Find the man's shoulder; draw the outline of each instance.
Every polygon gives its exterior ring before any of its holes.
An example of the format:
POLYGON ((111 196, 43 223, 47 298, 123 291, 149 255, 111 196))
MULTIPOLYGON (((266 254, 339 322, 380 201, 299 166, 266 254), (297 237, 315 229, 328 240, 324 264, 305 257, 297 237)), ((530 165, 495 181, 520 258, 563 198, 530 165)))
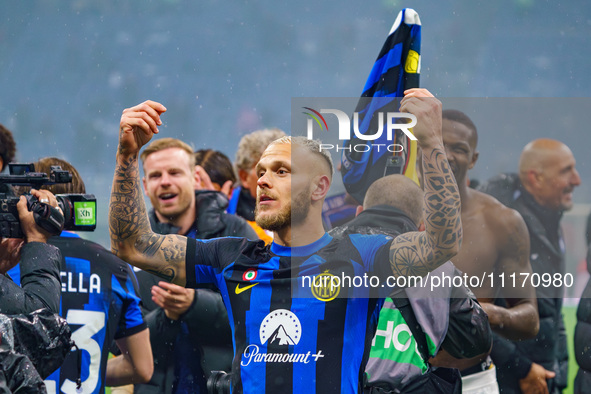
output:
POLYGON ((329 233, 333 238, 331 242, 320 251, 331 253, 333 251, 339 254, 347 254, 354 249, 362 255, 362 256, 373 255, 382 247, 390 244, 394 237, 391 235, 380 232, 365 233, 363 228, 354 228, 351 232, 339 233, 341 232, 329 233), (359 230, 359 232, 354 231, 359 230))
POLYGON ((493 196, 477 190, 472 190, 472 195, 475 203, 479 205, 479 209, 483 214, 483 219, 487 221, 487 223, 503 226, 506 222, 521 219, 520 214, 514 209, 504 204, 493 196))
POLYGON ((503 204, 494 197, 480 191, 474 190, 473 195, 479 206, 485 225, 491 229, 494 233, 498 235, 499 240, 503 243, 513 237, 526 235, 527 227, 520 213, 516 210, 503 204))
POLYGON ((234 236, 253 238, 251 233, 253 233, 256 235, 246 220, 238 216, 231 214, 225 213, 221 213, 221 220, 226 224, 225 235, 234 236))
POLYGON ((252 239, 258 238, 246 220, 239 217, 225 212, 228 204, 227 198, 222 193, 214 191, 199 191, 196 193, 197 203, 197 209, 196 216, 198 232, 203 238, 212 238, 228 236, 246 237, 252 239))
POLYGON ((95 265, 103 269, 117 272, 121 271, 121 267, 128 268, 128 264, 98 243, 75 236, 60 236, 50 238, 49 243, 57 247, 61 252, 64 258, 70 257, 83 259, 89 261, 91 265, 95 265))
MULTIPOLYGON (((265 242, 261 240, 252 240, 245 237, 224 236, 208 239, 198 239, 188 238, 189 243, 195 242, 200 253, 207 251, 206 253, 212 253, 217 255, 221 253, 224 257, 228 258, 233 255, 244 254, 255 256, 268 253, 269 251, 270 245, 265 245, 265 242)), ((194 248, 192 245, 187 248, 190 250, 194 248)))
POLYGON ((515 199, 515 194, 519 192, 521 183, 518 174, 514 173, 503 173, 491 178, 479 186, 478 190, 494 197, 503 204, 508 206, 512 206, 515 199))

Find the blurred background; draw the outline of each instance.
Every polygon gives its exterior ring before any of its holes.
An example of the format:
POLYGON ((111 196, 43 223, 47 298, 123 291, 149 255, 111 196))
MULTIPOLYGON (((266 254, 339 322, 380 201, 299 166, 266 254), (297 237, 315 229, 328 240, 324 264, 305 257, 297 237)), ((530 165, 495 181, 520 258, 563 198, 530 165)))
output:
POLYGON ((573 149, 584 184, 575 191, 576 208, 564 220, 569 246, 569 270, 574 272, 585 252, 582 226, 589 210, 591 169, 589 160, 591 101, 585 98, 591 88, 590 67, 591 3, 582 0, 565 2, 522 0, 476 1, 472 0, 406 2, 397 0, 367 1, 314 1, 280 2, 268 0, 229 1, 147 0, 34 0, 0 3, 0 121, 16 135, 19 162, 28 162, 53 154, 74 163, 87 183, 87 192, 96 194, 99 204, 98 229, 84 236, 108 246, 107 206, 114 165, 120 111, 148 99, 160 101, 168 108, 160 134, 180 138, 195 147, 219 149, 233 159, 240 136, 263 127, 278 127, 290 132, 292 97, 358 97, 376 57, 400 9, 414 7, 422 21, 422 53, 421 86, 427 87, 446 104, 452 97, 453 107, 465 110, 478 125, 480 158, 470 177, 483 181, 500 172, 516 170, 519 153, 527 141, 544 136, 562 140, 573 149), (497 111, 476 110, 484 102, 493 102, 497 111), (499 107, 513 109, 513 116, 500 111, 499 107))
MULTIPOLYGON (((394 0, 350 1, 199 0, 33 0, 0 2, 0 121, 16 135, 19 161, 30 162, 44 156, 59 156, 76 165, 85 180, 88 192, 97 195, 99 207, 97 231, 83 235, 108 247, 107 206, 113 173, 120 111, 148 99, 160 101, 168 108, 160 134, 182 139, 197 148, 219 149, 233 159, 240 136, 263 127, 278 127, 290 132, 291 97, 357 97, 398 12, 406 6, 418 11, 423 25, 421 84, 443 100, 445 106, 466 110, 478 126, 480 158, 470 177, 483 181, 500 172, 516 170, 520 150, 528 141, 540 137, 557 138, 571 146, 584 184, 575 191, 576 206, 563 220, 567 244, 568 270, 576 276, 579 287, 587 282, 580 265, 585 252, 584 223, 589 212, 591 167, 588 150, 591 146, 591 99, 585 98, 591 90, 591 1, 500 0, 404 1, 394 0), (485 102, 495 103, 494 110, 479 110, 485 102)), ((571 334, 575 308, 564 308, 571 334)), ((566 294, 575 298, 575 287, 566 294)), ((577 368, 571 364, 571 376, 577 368)))

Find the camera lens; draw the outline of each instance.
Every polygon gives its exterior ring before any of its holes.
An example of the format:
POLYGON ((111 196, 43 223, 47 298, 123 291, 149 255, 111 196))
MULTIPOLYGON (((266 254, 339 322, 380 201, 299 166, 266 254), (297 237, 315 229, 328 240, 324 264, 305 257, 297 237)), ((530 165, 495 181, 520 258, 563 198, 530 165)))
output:
POLYGON ((207 381, 207 388, 208 394, 229 394, 231 391, 231 375, 223 371, 213 371, 207 381))

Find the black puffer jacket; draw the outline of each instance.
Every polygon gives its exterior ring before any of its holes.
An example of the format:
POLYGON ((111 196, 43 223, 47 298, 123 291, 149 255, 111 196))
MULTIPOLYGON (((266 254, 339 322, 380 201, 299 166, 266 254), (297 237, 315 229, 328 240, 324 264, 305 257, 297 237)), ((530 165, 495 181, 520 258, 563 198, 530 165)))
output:
MULTIPOLYGON (((533 362, 542 365, 545 369, 556 372, 556 377, 548 381, 549 393, 560 392, 567 384, 568 353, 565 328, 561 311, 565 286, 554 286, 554 281, 550 287, 536 286, 536 293, 540 324, 538 335, 532 339, 516 342, 507 340, 497 335, 495 338, 491 355, 496 365, 499 385, 502 393, 520 393, 519 380, 526 376, 533 362)), ((517 174, 503 174, 493 178, 481 186, 480 190, 493 196, 505 205, 517 210, 522 216, 530 233, 530 261, 534 275, 548 274, 563 278, 565 273, 564 246, 560 224, 562 212, 551 211, 541 207, 523 187, 517 174)))
MULTIPOLYGON (((138 271, 137 276, 140 288, 140 295, 147 313, 145 317, 149 327, 155 365, 152 380, 147 384, 135 386, 135 394, 158 393, 171 393, 179 366, 175 364, 175 343, 182 330, 187 330, 191 343, 184 343, 194 360, 200 360, 200 366, 205 376, 197 377, 197 381, 201 383, 215 370, 230 371, 233 354, 232 336, 226 310, 219 292, 207 289, 196 289, 194 302, 184 315, 179 320, 174 321, 167 318, 163 309, 159 308, 151 299, 151 288, 163 279, 143 271, 138 271)), ((259 238, 246 221, 236 216, 224 213, 229 201, 222 193, 210 191, 196 191, 197 216, 194 227, 197 239, 208 239, 227 236, 245 237, 253 240, 259 238)), ((152 228, 155 232, 162 234, 178 234, 179 228, 166 223, 159 222, 153 210, 149 214, 152 228)))
MULTIPOLYGON (((591 342, 591 278, 587 284, 582 294, 577 311, 577 324, 575 329, 574 348, 576 359, 579 366, 579 370, 575 379, 574 390, 575 394, 587 392, 591 386, 591 348, 589 345, 591 342)), ((587 270, 591 275, 591 213, 588 217, 586 236, 588 245, 587 256, 587 270)))
POLYGON ((9 315, 14 314, 25 314, 43 308, 47 308, 53 313, 59 313, 61 289, 60 274, 60 264, 62 257, 59 250, 54 246, 44 243, 32 242, 24 245, 21 252, 20 270, 21 274, 21 287, 14 283, 10 277, 0 274, 0 313, 9 315))

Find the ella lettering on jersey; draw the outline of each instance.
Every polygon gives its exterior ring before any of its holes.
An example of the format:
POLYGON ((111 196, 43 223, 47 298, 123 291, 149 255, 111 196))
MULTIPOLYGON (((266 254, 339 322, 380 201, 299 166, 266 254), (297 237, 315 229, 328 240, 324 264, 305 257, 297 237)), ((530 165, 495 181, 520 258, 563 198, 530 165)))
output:
POLYGON ((99 275, 93 273, 89 277, 85 274, 81 273, 76 274, 71 272, 60 272, 60 276, 62 285, 62 292, 77 293, 101 293, 101 281, 99 275))

